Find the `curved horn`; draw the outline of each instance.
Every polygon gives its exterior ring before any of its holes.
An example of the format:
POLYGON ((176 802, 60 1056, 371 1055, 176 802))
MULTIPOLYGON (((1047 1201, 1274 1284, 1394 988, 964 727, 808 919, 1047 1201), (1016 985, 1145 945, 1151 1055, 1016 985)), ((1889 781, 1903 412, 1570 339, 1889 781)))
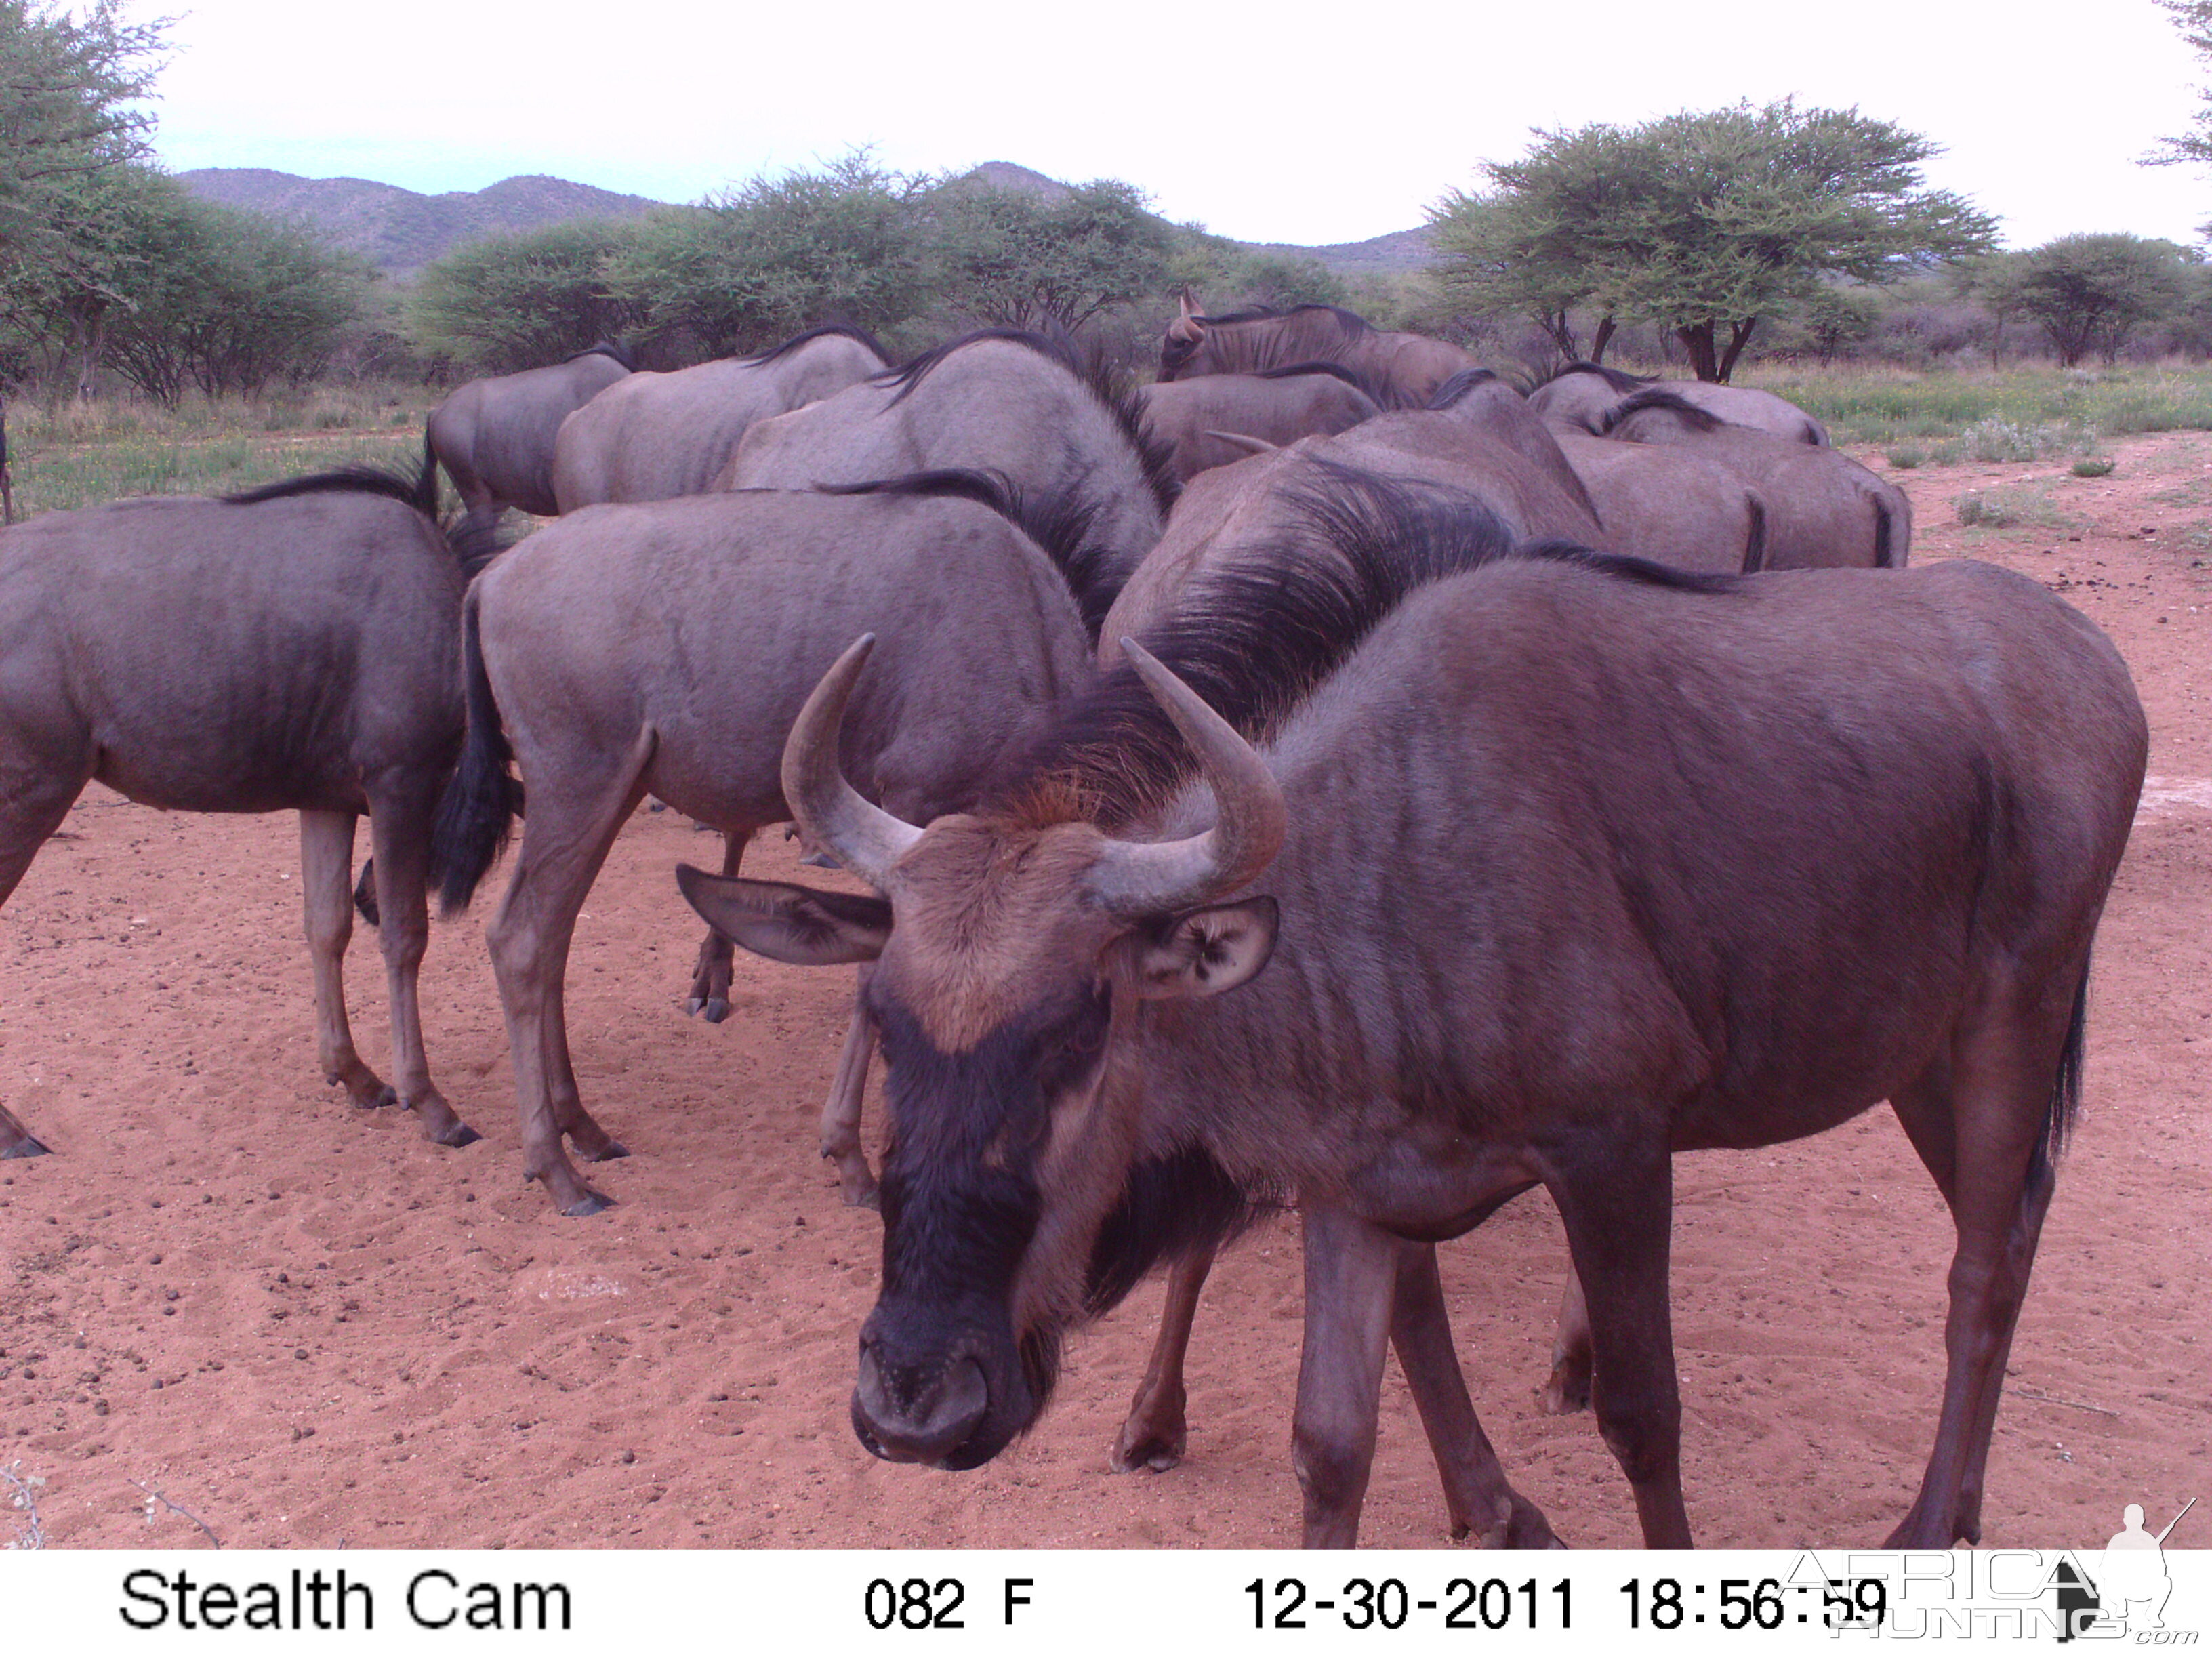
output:
POLYGON ((817 845, 831 852, 846 868, 882 890, 890 868, 923 831, 864 799, 843 776, 840 758, 840 737, 846 703, 875 643, 873 633, 864 635, 836 661, 811 694, 786 742, 781 767, 782 791, 801 828, 817 845))
POLYGON ((1131 918, 1187 909, 1255 878, 1274 859, 1285 832, 1286 811, 1280 787, 1256 751, 1189 687, 1134 641, 1126 637, 1118 641, 1126 657, 1200 760, 1201 773, 1215 794, 1219 811, 1214 827, 1194 836, 1160 844, 1112 841, 1087 878, 1090 891, 1113 915, 1131 918))
POLYGON ((1208 428, 1204 430, 1202 435, 1218 440, 1252 455, 1273 453, 1281 447, 1275 443, 1247 434, 1208 428))

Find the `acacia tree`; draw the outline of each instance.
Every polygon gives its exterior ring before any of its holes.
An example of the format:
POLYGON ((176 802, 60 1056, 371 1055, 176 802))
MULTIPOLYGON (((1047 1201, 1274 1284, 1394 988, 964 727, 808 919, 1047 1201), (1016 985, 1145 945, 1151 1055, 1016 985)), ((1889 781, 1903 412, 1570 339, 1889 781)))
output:
POLYGON ((162 46, 162 23, 135 24, 123 21, 118 0, 99 0, 76 15, 62 7, 25 0, 0 0, 0 287, 44 274, 44 268, 72 262, 70 222, 82 182, 147 155, 152 117, 139 105, 149 91, 162 46))
POLYGON ((2017 305, 2045 327, 2063 367, 2071 367, 2093 350, 2111 364, 2136 326, 2178 311, 2186 295, 2189 252, 2174 243, 2124 234, 2083 234, 2060 238, 2019 257, 2016 280, 2017 305))
POLYGON ((1700 380, 1726 380, 1763 317, 1809 307, 1829 278, 1882 284, 1914 270, 1992 247, 1995 222, 1953 193, 1922 188, 1921 167, 1937 149, 1928 139, 1853 110, 1799 110, 1787 99, 1764 107, 1680 113, 1628 128, 1600 124, 1571 132, 1543 132, 1527 157, 1484 166, 1492 189, 1482 195, 1453 191, 1431 210, 1448 292, 1490 297, 1558 324, 1553 339, 1570 349, 1567 309, 1585 307, 1601 314, 1601 344, 1613 319, 1658 324, 1682 342, 1700 380))
POLYGON ((410 328, 427 352, 487 373, 507 373, 549 364, 617 337, 639 319, 641 307, 611 291, 606 268, 636 234, 630 227, 599 222, 578 222, 470 244, 424 268, 410 305, 410 328))
POLYGON ((819 322, 842 322, 883 332, 914 317, 927 301, 922 254, 914 223, 914 204, 927 185, 877 167, 867 151, 855 151, 816 173, 799 172, 779 178, 757 177, 695 208, 673 210, 641 222, 603 263, 605 292, 631 309, 648 335, 709 356, 764 348, 819 322))
POLYGON ((1176 241, 1173 228, 1146 210, 1146 198, 1135 187, 1117 180, 1097 179, 1050 200, 1032 192, 959 178, 936 189, 924 205, 932 265, 945 300, 957 309, 988 324, 1022 329, 1052 323, 1072 332, 1104 310, 1164 292, 1176 241))

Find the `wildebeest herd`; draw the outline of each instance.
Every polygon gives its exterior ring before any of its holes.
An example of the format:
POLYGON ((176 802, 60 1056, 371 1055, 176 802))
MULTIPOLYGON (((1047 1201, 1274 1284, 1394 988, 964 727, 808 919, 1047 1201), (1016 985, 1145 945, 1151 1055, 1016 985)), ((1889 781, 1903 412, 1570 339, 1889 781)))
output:
MULTIPOLYGON (((526 1170, 573 1217, 609 1203, 575 1167, 625 1155, 580 1097, 562 1006, 570 935, 608 848, 648 794, 726 837, 721 872, 678 877, 710 928, 689 989, 695 1012, 727 1016, 732 945, 795 965, 858 965, 852 1024, 822 1124, 848 1200, 881 1208, 882 1278, 860 1339, 852 1426, 878 1457, 965 1469, 991 1460, 1044 1410, 1065 1337, 1164 1265, 1168 1312, 1115 1460, 1164 1468, 1183 1449, 1182 1353, 1213 1255, 1257 1214, 1294 1208, 1304 1230, 1305 1333, 1292 1434, 1310 1544, 1354 1541, 1392 1346, 1427 1429, 1455 1531, 1512 1546, 1556 1541, 1476 1422, 1449 1325, 1435 1249, 1540 1184, 1562 1215, 1573 1267, 1547 1399, 1594 1410, 1653 1547, 1687 1546, 1668 1275, 1672 1153, 1797 1139, 1889 1101, 1954 1216, 1947 1380, 1924 1480, 1892 1544, 1938 1548, 1981 1535, 1984 1477, 2007 1355, 2079 1091, 2089 949, 2142 787, 2148 733, 2125 665, 2094 626, 2033 581, 1967 561, 1909 570, 1910 505, 1780 398, 1575 365, 1522 389, 1446 346, 1319 306, 1209 317, 1188 300, 1164 337, 1158 382, 1133 392, 1064 337, 986 330, 896 367, 857 330, 817 328, 762 356, 635 374, 614 349, 460 390, 431 416, 419 478, 349 469, 215 500, 146 500, 41 517, 0 533, 0 901, 90 779, 171 810, 298 812, 322 1067, 360 1105, 397 1097, 448 1148, 476 1139, 430 1080, 416 1006, 430 887, 463 908, 521 819, 513 876, 487 931, 518 1091, 526 1170), (380 930, 393 1011, 391 1087, 354 1051, 339 976, 356 904, 380 930), (740 878, 747 840, 782 823, 870 896, 740 878), (866 1073, 881 1050, 890 1121, 879 1186, 859 1134, 866 1073), (501 505, 558 519, 502 551, 493 534, 501 505), (355 824, 368 812, 374 856, 349 895, 355 824), (439 462, 468 510, 440 522, 439 462)), ((0 1156, 48 1150, 0 1106, 0 1156)))

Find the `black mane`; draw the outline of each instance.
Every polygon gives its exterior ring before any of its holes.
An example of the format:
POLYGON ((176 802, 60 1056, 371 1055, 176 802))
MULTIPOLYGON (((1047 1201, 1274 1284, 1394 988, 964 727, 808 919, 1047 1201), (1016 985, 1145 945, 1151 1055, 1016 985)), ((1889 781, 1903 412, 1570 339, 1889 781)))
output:
MULTIPOLYGON (((1310 480, 1284 492, 1296 530, 1194 583, 1176 612, 1146 630, 1139 641, 1250 741, 1265 742, 1411 592, 1435 581, 1511 557, 1564 563, 1646 585, 1698 592, 1735 592, 1738 577, 1695 574, 1557 540, 1521 544, 1487 504, 1467 492, 1311 459, 1310 480)), ((1076 815, 1116 832, 1167 805, 1197 773, 1196 757, 1127 660, 1104 675, 1005 771, 977 811, 1018 820, 1076 815)))
POLYGON ((281 481, 229 494, 219 498, 227 504, 246 505, 301 495, 330 493, 353 493, 384 495, 413 507, 435 521, 439 486, 434 466, 426 463, 412 480, 392 470, 359 464, 281 481))
POLYGON ((590 356, 598 355, 608 356, 628 371, 635 373, 638 366, 628 351, 616 342, 602 341, 570 355, 562 360, 564 363, 575 362, 590 356))
POLYGON ((1105 553, 1089 540, 1098 507, 1073 490, 1042 502, 1030 502, 1011 480, 995 469, 939 469, 878 481, 817 486, 819 493, 835 495, 883 495, 920 498, 957 497, 975 502, 1002 516, 1038 544, 1065 581, 1094 647, 1103 622, 1118 592, 1104 566, 1105 553))
POLYGON ((1615 392, 1630 393, 1639 388, 1655 384, 1657 377, 1636 375, 1617 368, 1583 360, 1571 360, 1534 379, 1528 386, 1530 390, 1571 374, 1584 374, 1598 376, 1615 392))
POLYGON ((1601 435, 1611 434, 1629 416, 1645 410, 1666 412, 1682 419, 1692 430, 1702 434, 1719 430, 1732 424, 1691 403, 1675 392, 1650 387, 1637 393, 1607 414, 1600 429, 1601 435))
POLYGON ((775 362, 818 338, 832 336, 847 337, 866 348, 880 362, 889 364, 890 355, 874 336, 864 329, 853 325, 830 324, 811 327, 766 351, 743 360, 754 366, 762 366, 775 362))
POLYGON ((1475 367, 1456 372, 1440 385, 1425 406, 1430 411, 1446 411, 1476 386, 1500 379, 1494 370, 1482 367, 1475 367))
MULTIPOLYGON (((1313 481, 1288 495, 1293 514, 1307 526, 1193 586, 1176 613, 1145 632, 1141 643, 1249 739, 1263 739, 1416 586, 1509 554, 1512 535, 1486 505, 1472 496, 1315 460, 1313 481), (1315 538, 1337 556, 1315 555, 1315 538)), ((1011 767, 992 804, 1017 817, 1037 799, 1072 809, 1109 829, 1122 827, 1168 800, 1194 772, 1195 760, 1161 708, 1125 660, 1107 674, 1011 767)))
POLYGON ((1343 381, 1379 404, 1382 400, 1376 390, 1362 376, 1346 364, 1325 360, 1310 360, 1274 368, 1258 371, 1256 378, 1275 380, 1309 375, 1326 375, 1343 381))
POLYGON ((1367 319, 1343 307, 1314 301, 1284 308, 1256 304, 1218 315, 1202 315, 1196 319, 1206 326, 1246 324, 1281 319, 1316 312, 1328 313, 1335 319, 1345 338, 1348 340, 1375 331, 1367 319))

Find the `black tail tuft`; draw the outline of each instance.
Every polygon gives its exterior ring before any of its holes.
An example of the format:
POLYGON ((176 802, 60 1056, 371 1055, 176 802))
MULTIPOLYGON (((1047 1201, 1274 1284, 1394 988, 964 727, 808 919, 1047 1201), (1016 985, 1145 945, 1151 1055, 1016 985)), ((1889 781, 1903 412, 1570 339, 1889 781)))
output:
POLYGON ((501 539, 500 528, 504 509, 495 504, 471 507, 446 526, 447 543, 464 575, 471 580, 508 545, 501 539))
POLYGON ((1751 521, 1750 529, 1740 574, 1753 574, 1764 569, 1765 557, 1766 516, 1763 499, 1754 492, 1748 495, 1747 502, 1751 521))
POLYGON ((364 921, 372 927, 380 927, 380 915, 376 894, 374 856, 364 861, 353 895, 354 906, 364 921))
POLYGON ((2086 1032, 2089 966, 2085 959, 2081 978, 2076 988, 2066 1039, 2062 1051, 2038 1152, 2039 1159, 2046 1168, 2054 1166, 2066 1150, 2081 1110, 2086 1049, 2086 1032))
POLYGON ((1899 568, 1905 561, 1898 556, 1895 545, 1896 532, 1895 516, 1889 504, 1877 495, 1873 498, 1875 512, 1875 566, 1879 568, 1899 568))
POLYGON ((483 878, 506 848, 514 818, 522 810, 522 785, 512 775, 513 750, 502 730, 501 716, 483 662, 476 596, 473 590, 464 603, 463 640, 467 727, 460 764, 441 799, 432 837, 428 879, 439 887, 441 912, 449 916, 466 908, 483 878))

